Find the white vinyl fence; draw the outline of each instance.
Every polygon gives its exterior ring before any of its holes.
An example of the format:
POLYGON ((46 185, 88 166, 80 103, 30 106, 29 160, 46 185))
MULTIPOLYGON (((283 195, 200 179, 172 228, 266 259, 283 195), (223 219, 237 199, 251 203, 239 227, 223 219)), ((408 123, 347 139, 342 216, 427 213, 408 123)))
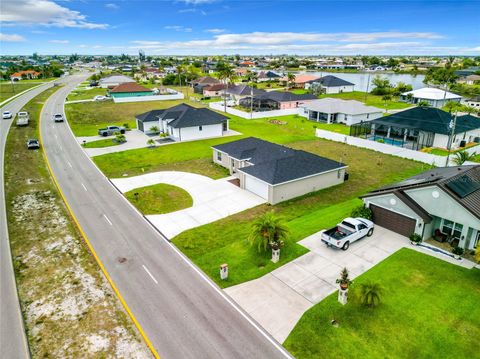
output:
MULTIPOLYGON (((290 115, 294 115, 299 114, 299 108, 279 110, 258 112, 253 112, 253 114, 230 107, 227 106, 226 111, 228 113, 246 119, 255 119, 271 117, 276 117, 290 115)), ((219 111, 224 112, 224 104, 221 102, 213 102, 209 103, 209 108, 219 111)))
POLYGON ((152 101, 180 100, 185 98, 184 93, 174 92, 173 93, 165 95, 138 96, 129 97, 115 98, 113 99, 115 103, 137 102, 152 101))

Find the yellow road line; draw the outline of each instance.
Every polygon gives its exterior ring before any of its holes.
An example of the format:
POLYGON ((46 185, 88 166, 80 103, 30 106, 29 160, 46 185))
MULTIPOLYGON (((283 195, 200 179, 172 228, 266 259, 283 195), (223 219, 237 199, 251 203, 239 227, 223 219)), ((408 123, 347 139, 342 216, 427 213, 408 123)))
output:
POLYGON ((43 144, 41 122, 43 112, 45 105, 43 105, 40 113, 39 124, 39 140, 46 163, 51 176, 68 210, 83 238, 88 247, 109 283, 126 311, 132 320, 151 351, 155 358, 160 359, 160 357, 137 320, 125 301, 111 278, 87 237, 79 223, 60 187, 54 174, 49 161, 43 144))

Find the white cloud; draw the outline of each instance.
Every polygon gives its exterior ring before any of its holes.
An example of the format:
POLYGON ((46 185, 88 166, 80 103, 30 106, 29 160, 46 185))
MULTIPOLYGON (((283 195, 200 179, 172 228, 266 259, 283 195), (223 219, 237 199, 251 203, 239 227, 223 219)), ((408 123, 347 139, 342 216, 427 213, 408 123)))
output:
POLYGON ((71 42, 68 40, 49 40, 50 43, 61 44, 67 44, 71 42))
POLYGON ((168 30, 173 30, 179 32, 192 32, 192 28, 186 27, 179 25, 175 25, 171 26, 165 26, 164 28, 168 30))
POLYGON ((218 0, 178 0, 181 2, 186 3, 184 4, 195 5, 208 4, 216 2, 218 0))
POLYGON ((207 29, 203 31, 214 34, 218 34, 226 32, 226 30, 225 29, 214 28, 210 29, 207 29))
POLYGON ((50 0, 18 0, 14 1, 2 1, 2 10, 0 14, 0 22, 4 25, 30 25, 34 24, 46 26, 79 28, 92 29, 104 29, 109 26, 106 24, 99 24, 86 21, 86 16, 77 11, 73 11, 50 0))
POLYGON ((17 34, 8 34, 0 33, 0 41, 9 42, 22 42, 27 40, 22 36, 17 34))
POLYGON ((104 5, 106 6, 105 7, 109 9, 115 10, 119 9, 119 6, 117 4, 113 3, 108 3, 104 5))

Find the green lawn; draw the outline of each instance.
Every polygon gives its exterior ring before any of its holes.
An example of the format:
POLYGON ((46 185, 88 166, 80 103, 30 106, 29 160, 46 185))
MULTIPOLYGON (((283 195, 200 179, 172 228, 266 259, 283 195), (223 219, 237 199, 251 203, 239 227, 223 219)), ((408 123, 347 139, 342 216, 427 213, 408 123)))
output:
POLYGON ((425 170, 428 166, 411 161, 339 143, 317 139, 290 143, 291 147, 304 150, 347 163, 349 167, 350 179, 343 184, 323 190, 272 206, 262 205, 209 224, 186 231, 174 238, 173 242, 206 273, 222 287, 226 287, 259 277, 306 252, 308 250, 294 243, 322 229, 328 228, 350 214, 351 210, 361 203, 358 196, 383 185, 403 179, 425 170), (286 220, 291 232, 291 239, 282 250, 281 262, 274 264, 268 260, 269 255, 258 254, 255 248, 251 248, 246 242, 252 221, 261 214, 272 209, 286 220), (222 263, 229 263, 230 276, 228 281, 220 281, 218 277, 218 266, 222 263))
POLYGON ((35 86, 39 85, 39 83, 37 82, 33 82, 23 83, 23 82, 11 84, 11 82, 3 82, 1 83, 0 84, 0 102, 4 101, 13 96, 26 90, 35 86))
MULTIPOLYGON (((448 150, 440 148, 427 148, 429 149, 424 149, 423 152, 441 156, 447 156, 448 154, 448 150)), ((457 152, 463 151, 466 148, 462 148, 458 149, 450 151, 450 155, 454 154, 457 152)), ((474 145, 472 146, 467 146, 467 148, 478 146, 479 145, 474 145)), ((480 146, 478 151, 475 151, 480 154, 480 146)))
POLYGON ((478 339, 480 335, 480 271, 476 269, 469 270, 408 249, 402 249, 359 277, 351 287, 349 303, 343 307, 337 301, 337 292, 331 295, 305 313, 284 343, 285 347, 297 358, 473 358, 478 357, 478 339), (385 289, 382 302, 376 309, 366 308, 357 303, 358 284, 368 281, 379 282, 385 289), (330 322, 334 317, 339 324, 338 328, 332 326, 330 322))
POLYGON ((168 213, 191 207, 193 204, 193 200, 189 193, 180 187, 179 187, 163 183, 139 188, 125 193, 126 198, 141 212, 146 215, 168 213), (138 192, 138 199, 133 195, 138 192))
POLYGON ((96 95, 101 95, 105 96, 107 93, 107 89, 103 88, 93 88, 89 90, 76 89, 69 94, 68 97, 68 101, 84 100, 89 99, 93 99, 96 95))
MULTIPOLYGON (((126 123, 132 128, 136 128, 135 116, 142 113, 155 109, 162 109, 180 104, 182 101, 177 100, 173 101, 149 101, 145 102, 115 103, 112 101, 79 103, 69 104, 65 106, 67 118, 74 134, 77 136, 92 136, 96 135, 99 128, 105 127, 111 125, 122 125, 126 123)), ((192 103, 193 106, 201 106, 201 104, 192 103)))
POLYGON ((86 142, 83 146, 83 144, 81 145, 85 148, 101 148, 114 146, 121 145, 112 138, 107 138, 109 139, 104 139, 88 142, 86 142))
POLYGON ((328 97, 335 98, 339 98, 347 100, 355 100, 363 102, 367 105, 389 110, 400 109, 404 109, 412 106, 413 105, 398 101, 387 101, 387 106, 385 106, 385 101, 382 100, 382 96, 375 95, 371 94, 367 94, 367 96, 365 92, 355 91, 354 92, 350 92, 335 94, 324 94, 319 96, 319 98, 324 98, 328 97), (365 94, 367 98, 365 102, 365 94))

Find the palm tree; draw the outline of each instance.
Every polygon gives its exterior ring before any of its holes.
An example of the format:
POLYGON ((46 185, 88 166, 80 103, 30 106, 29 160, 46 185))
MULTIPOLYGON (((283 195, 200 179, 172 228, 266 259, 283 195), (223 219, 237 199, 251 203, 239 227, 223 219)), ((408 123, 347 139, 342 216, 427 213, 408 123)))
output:
POLYGON ((290 83, 293 83, 294 82, 296 77, 293 73, 289 72, 288 74, 287 72, 287 91, 290 87, 290 83))
POLYGON ((226 112, 226 91, 228 87, 228 84, 232 82, 235 75, 235 73, 233 69, 234 68, 227 64, 222 64, 222 66, 219 66, 218 71, 218 78, 223 81, 225 85, 224 98, 224 112, 226 112))
POLYGON ((475 152, 471 153, 471 154, 464 150, 463 151, 459 151, 454 154, 454 158, 452 160, 453 163, 459 166, 463 165, 464 163, 468 161, 472 161, 476 155, 476 153, 475 152))
POLYGON ((369 307, 374 307, 381 302, 381 297, 384 292, 384 288, 378 283, 369 282, 360 284, 360 299, 361 303, 369 307))
POLYGON ((257 218, 253 224, 249 238, 249 242, 253 245, 257 244, 258 251, 266 251, 268 247, 277 248, 281 247, 283 243, 289 236, 289 229, 282 218, 276 216, 273 211, 269 211, 257 218))
POLYGON ((388 100, 389 101, 391 101, 392 97, 390 94, 387 94, 382 97, 382 101, 384 101, 384 105, 386 109, 387 107, 388 100))
POLYGON ((429 107, 430 105, 431 104, 427 101, 423 100, 421 102, 420 100, 417 104, 417 106, 422 107, 429 107))

